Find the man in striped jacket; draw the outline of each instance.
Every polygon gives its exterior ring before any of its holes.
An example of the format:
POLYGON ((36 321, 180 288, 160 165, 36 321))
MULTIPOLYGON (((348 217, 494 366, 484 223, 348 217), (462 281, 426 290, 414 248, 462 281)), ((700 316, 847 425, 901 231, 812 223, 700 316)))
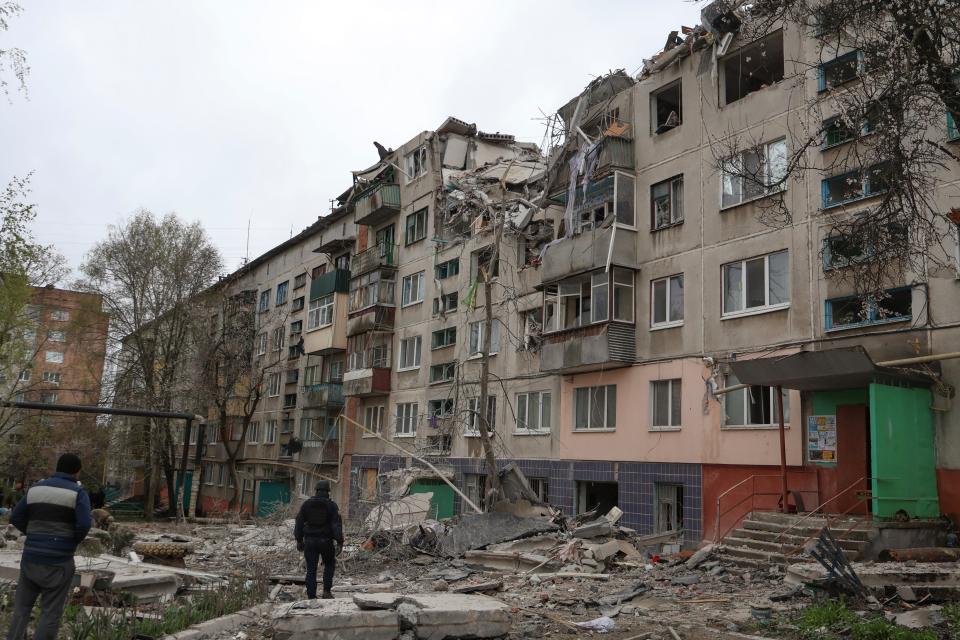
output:
POLYGON ((26 535, 15 598, 13 616, 6 640, 24 640, 33 605, 39 597, 41 610, 33 640, 54 640, 57 635, 63 610, 70 592, 75 571, 74 554, 79 543, 86 537, 92 522, 89 497, 77 480, 82 465, 79 457, 70 453, 60 456, 54 475, 33 485, 14 508, 9 521, 26 535))

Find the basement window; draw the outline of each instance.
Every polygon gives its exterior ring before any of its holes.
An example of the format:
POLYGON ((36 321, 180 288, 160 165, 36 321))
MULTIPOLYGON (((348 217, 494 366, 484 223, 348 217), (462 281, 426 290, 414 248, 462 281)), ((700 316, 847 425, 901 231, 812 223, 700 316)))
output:
POLYGON ((681 82, 679 80, 656 91, 652 96, 652 107, 651 112, 654 117, 653 128, 654 134, 660 134, 677 127, 682 123, 681 82))
POLYGON ((722 64, 724 91, 724 104, 729 104, 743 98, 751 93, 781 81, 784 77, 783 30, 779 30, 762 39, 746 45, 723 60, 722 64))

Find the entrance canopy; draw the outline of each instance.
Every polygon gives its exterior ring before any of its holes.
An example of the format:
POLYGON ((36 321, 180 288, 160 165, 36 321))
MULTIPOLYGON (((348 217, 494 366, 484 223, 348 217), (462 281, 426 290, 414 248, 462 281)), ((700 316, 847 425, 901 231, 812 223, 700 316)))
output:
POLYGON ((845 389, 865 387, 873 383, 914 386, 929 386, 931 381, 928 377, 899 368, 881 367, 875 364, 862 346, 855 347, 800 352, 780 357, 760 358, 731 362, 730 366, 738 381, 743 384, 773 386, 781 386, 787 389, 806 391, 845 389))

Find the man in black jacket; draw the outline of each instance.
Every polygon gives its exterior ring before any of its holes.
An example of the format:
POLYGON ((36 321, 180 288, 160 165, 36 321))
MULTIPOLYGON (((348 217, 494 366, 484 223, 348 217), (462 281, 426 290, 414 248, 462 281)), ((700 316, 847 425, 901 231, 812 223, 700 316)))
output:
POLYGON ((330 482, 322 480, 315 485, 316 495, 304 502, 296 518, 294 533, 298 550, 303 552, 306 560, 306 586, 308 598, 315 599, 317 588, 317 571, 318 563, 321 557, 324 565, 322 598, 329 599, 333 597, 331 592, 336 563, 336 557, 341 552, 343 544, 342 520, 336 503, 330 499, 330 482))

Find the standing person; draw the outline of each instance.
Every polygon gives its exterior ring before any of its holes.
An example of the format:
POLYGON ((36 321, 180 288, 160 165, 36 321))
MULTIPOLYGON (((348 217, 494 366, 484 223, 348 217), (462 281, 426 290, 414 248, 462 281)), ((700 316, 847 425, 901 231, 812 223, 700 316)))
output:
POLYGON ((75 571, 74 554, 78 545, 86 536, 92 524, 90 503, 87 492, 82 489, 77 480, 82 465, 78 456, 68 453, 60 456, 54 475, 31 487, 13 509, 10 522, 22 532, 26 534, 14 604, 14 612, 6 640, 24 640, 33 605, 39 597, 41 610, 33 640, 54 640, 57 635, 65 603, 70 592, 75 571))
POLYGON ((324 566, 322 599, 334 598, 331 592, 336 563, 336 556, 340 554, 343 544, 342 520, 336 503, 330 499, 330 481, 320 480, 315 487, 316 494, 303 503, 296 518, 294 534, 298 550, 303 552, 306 560, 306 575, 305 579, 308 598, 315 599, 317 588, 317 571, 318 563, 321 558, 324 566))

